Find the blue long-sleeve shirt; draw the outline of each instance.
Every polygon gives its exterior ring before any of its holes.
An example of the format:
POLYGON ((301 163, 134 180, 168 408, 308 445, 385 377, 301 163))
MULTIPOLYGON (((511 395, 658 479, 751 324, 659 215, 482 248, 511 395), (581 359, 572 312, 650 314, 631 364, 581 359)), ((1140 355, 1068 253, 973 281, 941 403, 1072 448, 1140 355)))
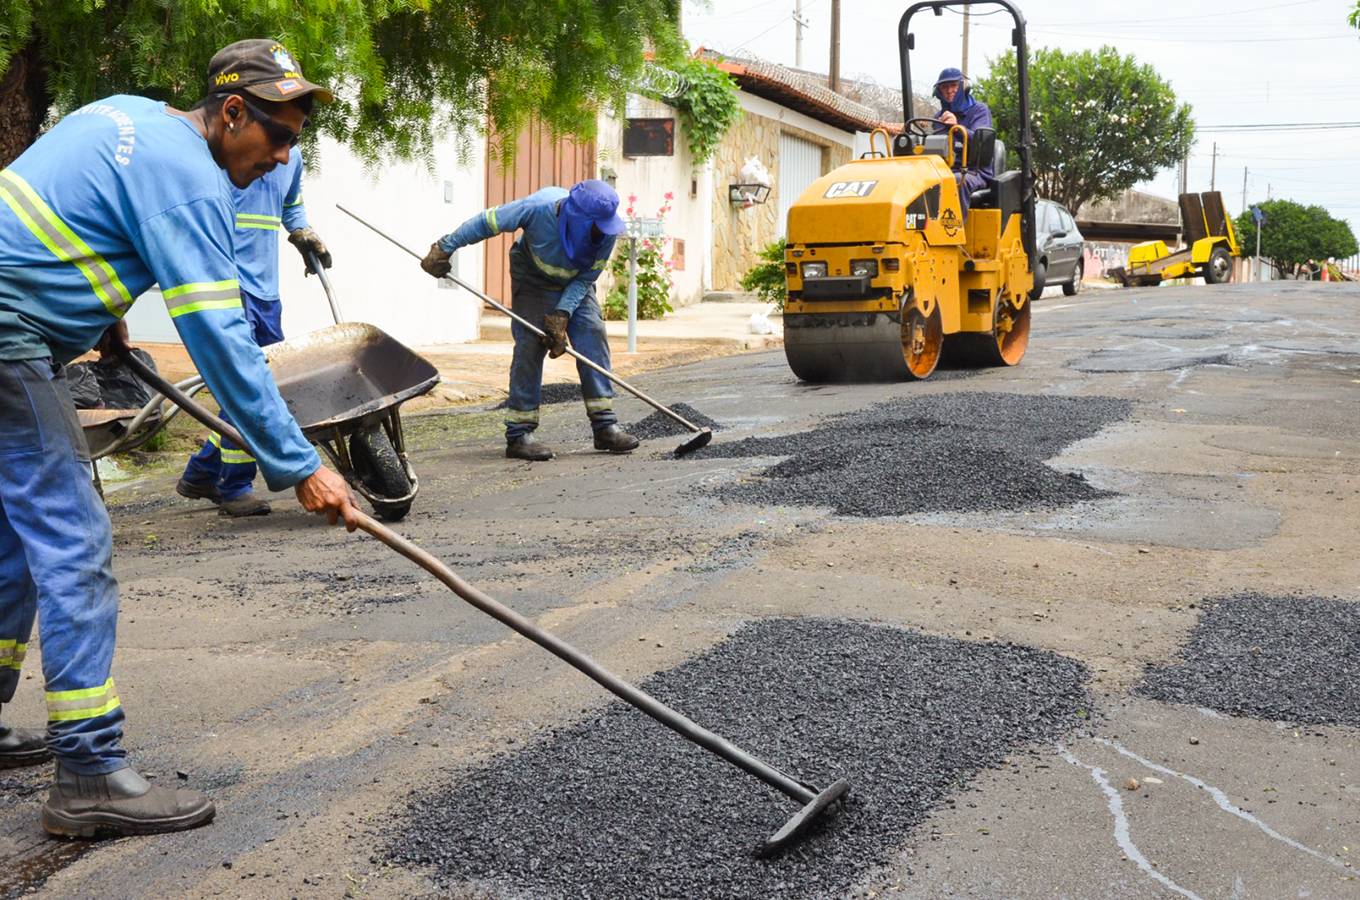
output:
POLYGON ((438 241, 441 248, 449 253, 499 234, 523 230, 514 247, 527 254, 535 269, 545 282, 563 292, 556 309, 572 313, 591 289, 606 265, 616 242, 615 236, 607 236, 595 250, 594 258, 588 267, 579 267, 566 253, 560 236, 558 207, 570 192, 560 187, 546 187, 524 198, 484 210, 438 241))
MULTIPOLYGON (((975 129, 986 127, 993 128, 993 118, 988 105, 977 100, 970 108, 960 114, 956 114, 957 121, 967 132, 970 138, 975 129)), ((994 180, 993 162, 990 158, 984 161, 970 161, 970 163, 989 184, 994 180)), ((940 122, 936 127, 936 133, 946 132, 950 127, 940 122)), ((956 159, 961 159, 962 149, 955 146, 956 159)), ((937 121, 947 110, 942 108, 935 117, 937 121)))
POLYGON ((288 164, 277 167, 243 189, 231 188, 236 211, 235 226, 235 252, 241 289, 260 300, 275 301, 280 298, 279 277, 280 225, 286 234, 309 225, 303 200, 301 181, 304 163, 300 149, 293 147, 288 164))
POLYGON ((233 252, 235 213, 230 184, 213 158, 205 139, 188 119, 168 112, 164 103, 122 94, 91 103, 63 119, 0 174, 0 360, 51 359, 63 364, 91 349, 106 329, 124 316, 138 296, 158 282, 171 317, 200 374, 249 443, 271 489, 280 490, 299 482, 320 468, 320 459, 286 408, 246 320, 239 293, 238 268, 233 252))

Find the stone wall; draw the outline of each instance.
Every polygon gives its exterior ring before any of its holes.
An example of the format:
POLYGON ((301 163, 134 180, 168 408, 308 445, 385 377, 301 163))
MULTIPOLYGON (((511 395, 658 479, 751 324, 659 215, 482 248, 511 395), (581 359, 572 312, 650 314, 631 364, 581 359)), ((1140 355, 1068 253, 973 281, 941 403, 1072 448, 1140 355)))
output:
POLYGON ((1181 221, 1178 201, 1135 190, 1128 190, 1116 198, 1096 203, 1089 203, 1080 210, 1079 218, 1093 221, 1135 223, 1175 223, 1181 221))
POLYGON ((747 111, 742 120, 727 133, 712 162, 713 206, 712 291, 739 291, 739 279, 752 267, 760 262, 759 253, 778 238, 780 229, 778 221, 779 149, 781 132, 796 136, 823 146, 823 174, 850 161, 852 149, 813 132, 747 111), (728 200, 728 186, 738 180, 738 174, 746 159, 757 155, 770 171, 773 186, 765 203, 745 208, 728 200))

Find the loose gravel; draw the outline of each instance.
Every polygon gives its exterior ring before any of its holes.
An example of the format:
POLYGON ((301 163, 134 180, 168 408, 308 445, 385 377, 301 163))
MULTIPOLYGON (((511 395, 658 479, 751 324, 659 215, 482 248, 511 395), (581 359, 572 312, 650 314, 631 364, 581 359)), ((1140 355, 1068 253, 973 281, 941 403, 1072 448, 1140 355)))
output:
POLYGON ((1064 506, 1110 495, 1089 485, 1081 473, 1061 473, 1043 464, 1065 447, 1127 417, 1132 407, 1127 401, 1103 397, 1065 397, 963 392, 892 401, 831 418, 815 430, 772 438, 752 438, 710 445, 692 455, 707 458, 789 457, 747 480, 711 489, 725 500, 765 506, 830 506, 839 515, 870 517, 900 516, 934 511, 975 512, 1064 506))
POLYGON ((522 750, 456 775, 453 784, 413 793, 409 807, 391 822, 375 860, 425 868, 443 891, 486 891, 499 898, 601 898, 605 900, 755 900, 838 897, 874 866, 885 864, 902 850, 910 831, 977 773, 1021 750, 1058 739, 1080 723, 1088 702, 1082 663, 1028 647, 942 638, 860 623, 815 619, 773 619, 747 625, 707 653, 648 680, 641 688, 767 762, 820 789, 844 776, 853 788, 843 807, 806 839, 773 861, 754 859, 751 852, 798 811, 798 804, 683 739, 631 707, 616 701, 585 722, 544 733, 522 750))
MULTIPOLYGON (((631 425, 626 426, 625 430, 642 440, 647 440, 670 436, 693 434, 691 431, 668 416, 658 411, 631 425)), ((676 403, 669 406, 672 411, 700 428, 708 428, 715 432, 720 430, 718 423, 707 416, 684 403, 676 403)))
MULTIPOLYGON (((544 406, 570 402, 583 402, 583 395, 579 383, 572 382, 543 384, 541 388, 540 405, 544 406)), ((509 408, 508 398, 491 409, 505 409, 509 408)))
POLYGON ((1360 726, 1360 604, 1316 597, 1271 597, 1247 593, 1209 602, 1177 663, 1152 666, 1135 691, 1156 700, 1200 706, 1238 716, 1303 724, 1360 726))

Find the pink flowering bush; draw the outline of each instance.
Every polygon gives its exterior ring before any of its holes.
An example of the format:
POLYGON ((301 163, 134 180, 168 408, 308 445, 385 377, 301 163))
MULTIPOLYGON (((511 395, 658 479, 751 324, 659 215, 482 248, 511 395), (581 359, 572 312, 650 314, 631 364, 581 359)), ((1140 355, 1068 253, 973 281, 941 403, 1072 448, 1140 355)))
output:
MULTIPOLYGON (((642 319, 659 319, 672 310, 669 300, 674 286, 673 271, 673 253, 668 254, 671 237, 638 239, 637 256, 637 318, 642 319)), ((606 319, 622 320, 627 318, 627 304, 630 262, 630 242, 625 233, 620 235, 609 266, 615 285, 604 299, 603 310, 606 319)), ((673 192, 667 192, 656 215, 664 221, 665 216, 672 208, 673 192)), ((631 217, 636 215, 637 196, 630 193, 624 215, 631 217)))

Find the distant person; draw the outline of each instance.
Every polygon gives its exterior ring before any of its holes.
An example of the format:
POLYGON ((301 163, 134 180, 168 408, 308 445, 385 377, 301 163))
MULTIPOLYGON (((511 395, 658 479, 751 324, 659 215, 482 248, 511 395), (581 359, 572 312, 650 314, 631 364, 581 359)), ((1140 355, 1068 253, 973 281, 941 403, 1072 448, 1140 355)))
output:
MULTIPOLYGON (((613 250, 617 236, 627 225, 617 212, 619 197, 613 188, 601 180, 585 180, 568 189, 548 186, 524 198, 482 211, 433 244, 420 266, 433 277, 443 277, 451 271, 450 256, 458 249, 499 234, 523 230, 510 249, 512 310, 547 333, 542 339, 517 322, 512 322, 514 346, 509 385, 509 408, 505 419, 506 457, 535 461, 551 460, 554 451, 537 440, 544 354, 557 358, 566 352, 568 340, 578 353, 608 371, 611 357, 605 328, 594 287, 613 250)), ((610 380, 578 361, 577 366, 596 450, 625 453, 639 447, 639 440, 619 427, 612 406, 613 391, 610 380)))
MULTIPOLYGON (((936 133, 945 133, 954 125, 961 125, 966 131, 969 139, 978 128, 992 128, 993 122, 992 115, 987 105, 972 96, 972 88, 960 69, 951 67, 942 71, 934 87, 933 95, 941 101, 941 109, 935 117, 937 121, 936 133)), ((963 172, 960 148, 955 148, 954 174, 958 185, 962 216, 966 219, 972 193, 994 182, 993 160, 970 160, 970 171, 963 172)))
MULTIPOLYGON (((307 254, 314 253, 323 269, 332 266, 332 256, 308 221, 302 196, 301 179, 304 165, 300 148, 292 147, 288 162, 263 175, 244 189, 231 188, 236 211, 234 248, 239 274, 242 305, 254 339, 261 348, 284 340, 281 324, 282 306, 279 287, 279 231, 280 225, 289 232, 289 240, 302 255, 307 274, 316 274, 307 254)), ((234 517, 265 515, 272 510, 267 501, 254 495, 252 487, 257 471, 256 460, 244 448, 239 448, 213 431, 200 449, 189 461, 176 489, 179 494, 190 499, 208 499, 219 507, 219 515, 234 517)), ((231 425, 230 417, 223 411, 222 418, 231 425)))

